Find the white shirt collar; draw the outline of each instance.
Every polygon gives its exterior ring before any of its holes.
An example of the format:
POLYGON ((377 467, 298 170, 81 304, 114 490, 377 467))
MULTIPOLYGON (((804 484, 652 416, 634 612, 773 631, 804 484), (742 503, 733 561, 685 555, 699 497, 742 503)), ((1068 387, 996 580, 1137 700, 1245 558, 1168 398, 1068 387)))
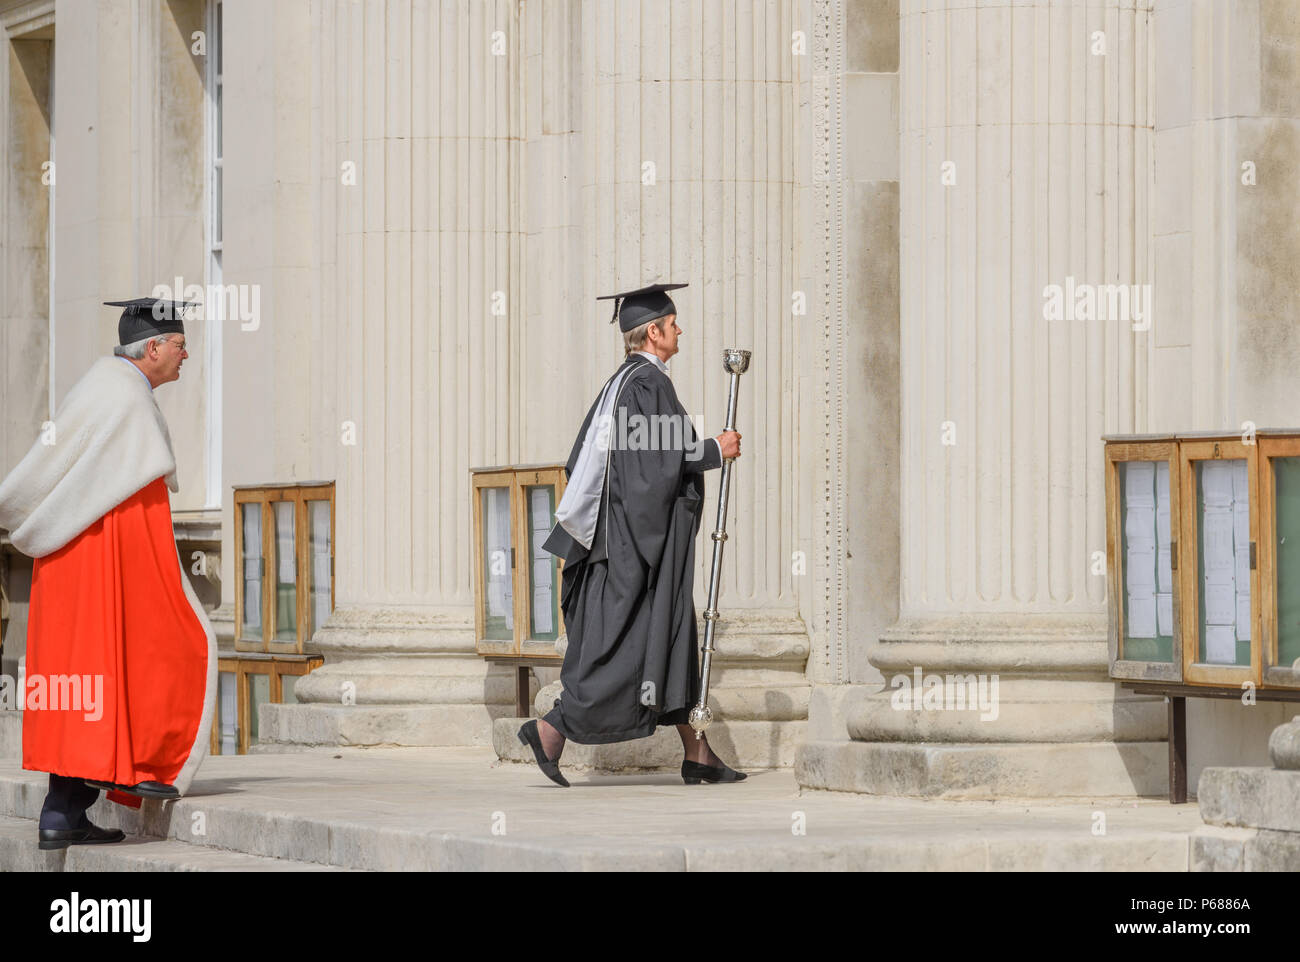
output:
POLYGON ((667 364, 656 355, 650 352, 644 351, 634 351, 633 353, 645 357, 653 362, 663 373, 668 374, 669 370, 667 364))
POLYGON ((148 377, 142 370, 129 359, 119 355, 117 358, 130 366, 143 378, 151 391, 153 390, 153 386, 148 377))

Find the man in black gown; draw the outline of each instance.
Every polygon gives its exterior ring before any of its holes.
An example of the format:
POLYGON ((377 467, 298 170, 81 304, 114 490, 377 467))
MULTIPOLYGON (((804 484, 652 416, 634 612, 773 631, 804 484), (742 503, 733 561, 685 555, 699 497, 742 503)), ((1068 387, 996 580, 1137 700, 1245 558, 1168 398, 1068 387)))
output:
POLYGON ((679 351, 675 306, 666 292, 686 285, 657 285, 613 296, 627 359, 602 390, 583 422, 566 465, 568 485, 556 513, 558 523, 543 547, 564 559, 561 602, 569 642, 561 674, 562 694, 545 718, 524 724, 519 739, 532 747, 540 768, 558 784, 567 785, 556 764, 567 738, 582 744, 604 744, 649 736, 661 725, 677 726, 685 753, 682 774, 687 783, 737 781, 746 777, 726 766, 686 722, 700 695, 699 650, 693 591, 695 539, 701 523, 704 472, 740 455, 740 433, 731 431, 700 441, 668 377, 666 361, 679 351))

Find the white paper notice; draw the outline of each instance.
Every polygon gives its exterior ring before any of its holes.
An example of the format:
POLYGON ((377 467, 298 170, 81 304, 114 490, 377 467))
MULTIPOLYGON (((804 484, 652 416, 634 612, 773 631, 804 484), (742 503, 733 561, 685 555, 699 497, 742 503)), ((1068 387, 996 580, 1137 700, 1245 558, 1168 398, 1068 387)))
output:
POLYGON ((1156 637, 1157 613, 1156 599, 1154 596, 1138 597, 1130 596, 1128 611, 1128 635, 1132 638, 1152 638, 1156 637))
POLYGON ((1248 550, 1250 538, 1249 533, 1249 503, 1235 502, 1233 508, 1234 534, 1234 542, 1238 550, 1248 550))
POLYGON ((1224 508, 1213 508, 1207 505, 1202 519, 1204 552, 1203 562, 1207 577, 1210 572, 1222 573, 1222 578, 1231 579, 1234 568, 1232 519, 1230 511, 1224 508))
POLYGON ((1154 486, 1156 474, 1156 462, 1135 461, 1125 464, 1125 503, 1130 506, 1154 506, 1154 486))
POLYGON ((1249 555, 1248 545, 1246 549, 1237 551, 1235 558, 1234 580, 1239 589, 1248 591, 1250 582, 1249 555))
POLYGON ((1170 514, 1169 469, 1168 462, 1156 462, 1156 514, 1157 568, 1157 591, 1163 594, 1158 599, 1159 631, 1160 635, 1168 635, 1172 632, 1171 609, 1172 569, 1170 526, 1170 514), (1162 612, 1169 611, 1168 617, 1162 612))
POLYGON ((1126 513, 1125 528, 1125 535, 1130 544, 1140 539, 1154 546, 1154 537, 1155 511, 1154 507, 1128 506, 1126 513))
POLYGON ((1232 468, 1232 483, 1233 487, 1232 494, 1235 502, 1244 506, 1248 504, 1249 497, 1248 484, 1248 466, 1245 459, 1236 459, 1231 462, 1232 468))
POLYGON ((1137 551, 1130 548, 1126 559, 1128 588, 1131 595, 1153 595, 1155 591, 1155 572, 1154 568, 1155 556, 1153 550, 1137 551))
POLYGON ((1236 663, 1236 642, 1250 639, 1249 520, 1248 475, 1246 461, 1238 459, 1231 461, 1203 462, 1200 467, 1201 491, 1204 509, 1201 519, 1201 561, 1204 572, 1203 590, 1205 657, 1209 663, 1232 664, 1236 663))
POLYGON ((1205 589, 1204 605, 1206 626, 1231 626, 1235 623, 1236 609, 1235 592, 1231 584, 1224 585, 1206 584, 1205 589))
POLYGON ((1231 462, 1207 461, 1201 464, 1202 499, 1206 506, 1227 507, 1232 504, 1233 480, 1233 468, 1231 462))
POLYGON ((1172 616, 1172 593, 1161 593, 1156 596, 1158 635, 1167 637, 1173 635, 1172 616))
POLYGON ((1124 465, 1124 528, 1125 556, 1123 560, 1126 595, 1127 633, 1130 638, 1155 638, 1157 634, 1157 554, 1159 499, 1159 467, 1165 466, 1165 497, 1167 503, 1167 465, 1155 462, 1131 462, 1124 465))
POLYGON ((1232 664, 1235 660, 1235 632, 1231 626, 1210 626, 1205 629, 1206 649, 1207 662, 1217 664, 1232 664))

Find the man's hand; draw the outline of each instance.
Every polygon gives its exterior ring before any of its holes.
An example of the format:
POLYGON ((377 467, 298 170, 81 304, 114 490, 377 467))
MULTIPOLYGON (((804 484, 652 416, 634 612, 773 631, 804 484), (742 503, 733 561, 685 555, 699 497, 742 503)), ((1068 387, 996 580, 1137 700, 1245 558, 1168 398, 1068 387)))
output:
POLYGON ((740 441, 742 436, 739 432, 733 431, 726 431, 715 437, 719 443, 723 460, 738 458, 740 455, 740 441))

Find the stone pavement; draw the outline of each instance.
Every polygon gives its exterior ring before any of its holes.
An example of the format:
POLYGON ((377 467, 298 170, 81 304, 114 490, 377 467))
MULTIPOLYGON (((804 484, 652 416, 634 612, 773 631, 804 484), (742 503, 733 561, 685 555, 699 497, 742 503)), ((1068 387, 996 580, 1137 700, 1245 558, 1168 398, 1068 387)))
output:
POLYGON ((94 822, 127 830, 128 842, 40 853, 35 847, 36 823, 46 786, 46 775, 21 771, 17 759, 0 760, 0 870, 247 870, 282 869, 433 870, 563 869, 666 870, 1189 870, 1190 837, 1203 827, 1195 804, 1174 807, 1161 800, 956 802, 799 791, 790 769, 759 771, 740 784, 685 786, 675 772, 628 775, 570 775, 571 789, 554 787, 534 766, 502 762, 487 748, 402 748, 394 749, 325 749, 294 753, 215 757, 204 763, 188 797, 173 803, 148 802, 136 813, 101 799, 91 813, 94 822), (1105 835, 1094 835, 1095 813, 1105 814, 1105 835))

